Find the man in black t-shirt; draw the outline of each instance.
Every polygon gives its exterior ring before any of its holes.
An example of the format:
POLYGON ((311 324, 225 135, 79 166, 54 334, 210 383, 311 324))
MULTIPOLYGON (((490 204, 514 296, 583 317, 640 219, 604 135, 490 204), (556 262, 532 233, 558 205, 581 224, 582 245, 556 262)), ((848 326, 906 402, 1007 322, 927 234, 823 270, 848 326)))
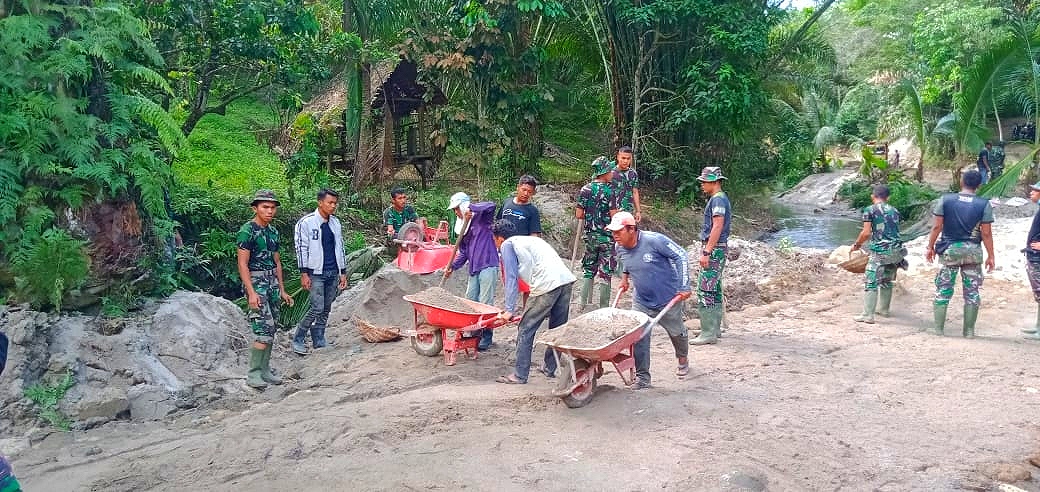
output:
POLYGON ((519 180, 516 194, 504 200, 496 215, 496 220, 504 220, 513 224, 515 231, 512 235, 525 235, 542 236, 539 210, 530 201, 535 192, 537 180, 529 175, 524 175, 519 180))

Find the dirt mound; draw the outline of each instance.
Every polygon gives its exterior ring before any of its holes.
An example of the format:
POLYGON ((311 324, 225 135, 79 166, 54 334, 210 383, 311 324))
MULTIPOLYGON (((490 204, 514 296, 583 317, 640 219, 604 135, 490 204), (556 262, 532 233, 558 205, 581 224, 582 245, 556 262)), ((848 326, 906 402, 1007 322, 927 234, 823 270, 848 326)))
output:
MULTIPOLYGON (((780 251, 766 243, 731 237, 728 242, 730 250, 739 250, 739 257, 734 260, 727 261, 723 274, 723 287, 727 311, 739 311, 750 305, 759 305, 807 293, 819 288, 820 275, 823 271, 827 257, 826 253, 817 250, 798 248, 780 251)), ((691 281, 695 283, 700 272, 699 262, 702 248, 701 242, 695 242, 687 248, 691 269, 691 281)), ((694 308, 697 301, 691 298, 694 308)))

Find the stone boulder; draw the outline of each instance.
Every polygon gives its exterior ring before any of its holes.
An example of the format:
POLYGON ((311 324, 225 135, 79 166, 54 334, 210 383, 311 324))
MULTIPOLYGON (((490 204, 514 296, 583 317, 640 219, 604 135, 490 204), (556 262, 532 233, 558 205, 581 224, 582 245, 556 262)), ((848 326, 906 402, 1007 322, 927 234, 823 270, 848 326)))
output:
POLYGON ((155 420, 161 420, 177 409, 174 398, 161 387, 153 385, 142 384, 131 387, 127 393, 131 419, 136 421, 155 420))
POLYGON ((237 357, 231 349, 231 337, 249 338, 249 330, 245 315, 240 308, 229 300, 203 293, 180 291, 167 298, 158 308, 146 333, 154 360, 142 359, 143 370, 153 376, 152 380, 160 382, 171 392, 183 389, 182 381, 196 381, 214 370, 236 363, 237 357))
POLYGON ((81 421, 98 418, 104 421, 113 419, 130 409, 130 405, 125 388, 107 386, 101 387, 78 385, 70 389, 61 403, 60 408, 71 419, 81 421))

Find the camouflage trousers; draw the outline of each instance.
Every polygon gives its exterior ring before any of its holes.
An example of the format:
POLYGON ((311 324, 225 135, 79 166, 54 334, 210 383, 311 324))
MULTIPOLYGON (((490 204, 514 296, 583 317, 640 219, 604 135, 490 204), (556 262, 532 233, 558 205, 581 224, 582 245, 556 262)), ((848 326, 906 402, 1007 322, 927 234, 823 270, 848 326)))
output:
POLYGON ((617 271, 617 259, 614 250, 614 243, 612 239, 606 239, 601 236, 594 236, 586 235, 585 240, 585 252, 582 258, 582 266, 584 274, 584 278, 592 278, 597 277, 606 282, 610 282, 611 278, 617 271))
POLYGON ((699 277, 698 294, 699 307, 709 309, 716 308, 721 309, 723 305, 723 290, 721 281, 726 260, 727 246, 716 246, 709 257, 709 262, 707 267, 702 269, 699 277))
POLYGON ((1040 303, 1040 263, 1027 261, 1026 266, 1027 274, 1034 297, 1036 302, 1040 303))
POLYGON ((279 317, 280 300, 280 286, 276 277, 273 273, 250 272, 252 285, 260 299, 259 309, 250 309, 247 316, 256 341, 261 343, 268 344, 272 343, 277 329, 276 324, 279 317))
POLYGON ((963 296, 965 304, 977 306, 980 304, 980 289, 983 283, 983 253, 980 245, 968 242, 955 242, 941 255, 940 259, 943 265, 935 278, 936 292, 934 304, 940 306, 948 305, 953 296, 958 270, 962 275, 963 296))
POLYGON ((906 251, 902 246, 892 251, 873 252, 869 252, 868 261, 865 271, 865 291, 875 291, 879 289, 887 290, 893 288, 893 282, 895 280, 900 261, 904 258, 906 251))

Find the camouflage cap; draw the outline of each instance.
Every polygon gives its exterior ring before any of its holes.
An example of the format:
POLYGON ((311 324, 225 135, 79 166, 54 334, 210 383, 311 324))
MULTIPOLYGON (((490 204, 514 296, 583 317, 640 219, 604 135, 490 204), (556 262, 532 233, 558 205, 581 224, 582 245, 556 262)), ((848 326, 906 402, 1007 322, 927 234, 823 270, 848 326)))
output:
POLYGON ((275 203, 276 206, 280 206, 280 202, 276 198, 275 194, 272 190, 268 189, 262 189, 257 191, 252 202, 251 201, 251 206, 257 205, 257 203, 266 201, 275 203))
POLYGON ((591 165, 593 172, 593 177, 597 177, 604 174, 608 173, 612 170, 612 166, 610 161, 604 156, 600 156, 593 160, 591 165))
POLYGON ((727 179, 722 173, 721 168, 716 166, 709 166, 703 168, 700 175, 697 179, 702 182, 713 182, 721 180, 727 179))

